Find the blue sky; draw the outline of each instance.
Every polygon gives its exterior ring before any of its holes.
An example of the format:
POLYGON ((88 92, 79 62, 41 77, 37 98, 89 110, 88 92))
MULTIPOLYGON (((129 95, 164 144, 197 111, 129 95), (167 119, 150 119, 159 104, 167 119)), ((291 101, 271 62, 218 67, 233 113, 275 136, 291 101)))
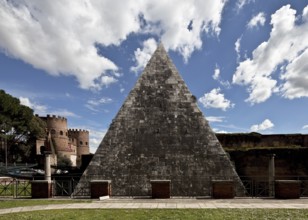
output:
POLYGON ((264 1, 248 0, 192 1, 106 0, 99 1, 85 0, 76 1, 0 0, 0 88, 20 99, 23 104, 33 108, 36 113, 42 116, 49 114, 67 117, 69 127, 86 129, 90 131, 91 152, 94 152, 129 92, 133 87, 158 43, 162 42, 192 93, 197 97, 199 106, 215 132, 257 132, 265 134, 282 133, 308 133, 308 10, 308 0, 278 0, 264 1))

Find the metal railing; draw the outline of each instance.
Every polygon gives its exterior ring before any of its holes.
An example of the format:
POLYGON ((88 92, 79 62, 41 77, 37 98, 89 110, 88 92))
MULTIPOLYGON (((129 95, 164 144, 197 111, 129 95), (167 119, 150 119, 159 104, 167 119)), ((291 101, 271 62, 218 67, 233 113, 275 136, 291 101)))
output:
POLYGON ((13 178, 1 178, 0 181, 0 197, 4 197, 21 198, 27 198, 31 197, 31 184, 29 180, 20 180, 13 178))
MULTIPOLYGON (((78 184, 79 180, 79 177, 73 176, 57 176, 52 178, 53 188, 53 196, 84 197, 90 197, 90 186, 89 181, 86 181, 84 185, 78 184)), ((245 196, 250 197, 273 197, 269 192, 274 191, 274 183, 269 181, 268 176, 241 176, 240 178, 245 188, 246 192, 245 196)), ((21 198, 27 198, 31 197, 31 180, 24 180, 13 178, 0 178, 0 197, 21 198)), ((136 178, 132 177, 127 183, 126 190, 123 196, 133 197, 144 196, 151 196, 150 183, 146 182, 136 182, 136 178)), ((276 176, 274 180, 301 180, 301 197, 308 197, 308 176, 276 176)), ((203 195, 186 195, 194 197, 205 196, 211 196, 211 183, 208 178, 191 179, 191 187, 193 187, 197 184, 204 184, 205 190, 203 195)), ((178 186, 181 182, 171 180, 170 186, 171 190, 171 196, 177 196, 178 193, 185 195, 185 189, 181 190, 178 186), (179 189, 176 195, 173 190, 175 188, 179 189)), ((111 187, 114 188, 118 187, 115 182, 111 182, 111 187)))
POLYGON ((73 176, 66 176, 60 177, 62 176, 52 177, 53 187, 53 196, 72 196, 73 193, 75 188, 78 183, 79 179, 79 177, 73 176))

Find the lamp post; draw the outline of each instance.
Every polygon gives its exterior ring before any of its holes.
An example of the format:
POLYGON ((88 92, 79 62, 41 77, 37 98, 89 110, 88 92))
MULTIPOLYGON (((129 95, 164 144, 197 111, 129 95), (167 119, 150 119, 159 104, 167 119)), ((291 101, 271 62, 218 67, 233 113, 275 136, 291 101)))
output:
POLYGON ((7 137, 5 134, 5 166, 7 170, 7 137))
POLYGON ((5 134, 4 135, 4 144, 5 158, 5 166, 7 170, 7 139, 5 130, 1 130, 1 133, 5 134))

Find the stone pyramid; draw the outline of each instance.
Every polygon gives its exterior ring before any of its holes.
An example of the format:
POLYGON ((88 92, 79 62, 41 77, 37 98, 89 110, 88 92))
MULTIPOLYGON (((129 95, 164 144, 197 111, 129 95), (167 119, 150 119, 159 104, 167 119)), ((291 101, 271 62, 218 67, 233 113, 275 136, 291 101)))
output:
POLYGON ((111 180, 112 196, 146 196, 151 195, 151 180, 161 180, 166 179, 171 181, 171 196, 209 196, 211 192, 211 181, 216 180, 235 180, 237 196, 244 192, 243 186, 232 164, 196 103, 196 99, 189 90, 169 57, 161 43, 154 53, 137 82, 114 119, 88 167, 83 174, 75 191, 89 190, 89 180, 111 180))

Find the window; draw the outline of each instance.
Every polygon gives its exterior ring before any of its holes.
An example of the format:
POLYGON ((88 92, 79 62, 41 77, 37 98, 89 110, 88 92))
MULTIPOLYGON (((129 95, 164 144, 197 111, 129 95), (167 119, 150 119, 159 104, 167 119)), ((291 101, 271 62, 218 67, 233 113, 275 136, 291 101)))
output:
POLYGON ((63 135, 63 131, 60 131, 60 135, 63 135))
POLYGON ((82 143, 84 142, 80 141, 80 145, 84 144, 82 143))

